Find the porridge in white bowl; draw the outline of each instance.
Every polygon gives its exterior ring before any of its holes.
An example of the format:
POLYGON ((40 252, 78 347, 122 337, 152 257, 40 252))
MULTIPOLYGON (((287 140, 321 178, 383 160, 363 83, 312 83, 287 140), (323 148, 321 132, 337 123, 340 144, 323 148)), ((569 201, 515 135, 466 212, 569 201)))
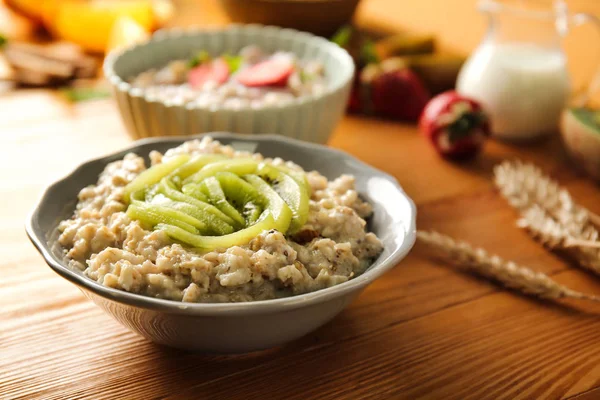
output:
POLYGON ((148 70, 139 74, 130 81, 133 86, 143 88, 148 97, 175 104, 189 104, 200 107, 222 107, 230 109, 252 108, 256 109, 268 106, 284 105, 299 97, 322 94, 327 89, 324 65, 316 60, 307 61, 301 60, 293 53, 281 51, 270 54, 266 53, 259 46, 251 45, 242 48, 237 55, 224 54, 217 57, 210 57, 207 52, 201 51, 188 60, 174 60, 161 68, 148 70))

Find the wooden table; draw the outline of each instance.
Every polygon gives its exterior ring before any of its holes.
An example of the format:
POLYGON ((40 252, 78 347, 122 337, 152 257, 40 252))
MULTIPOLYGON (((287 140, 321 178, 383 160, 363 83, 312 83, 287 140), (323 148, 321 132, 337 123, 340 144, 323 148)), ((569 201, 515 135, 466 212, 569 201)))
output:
MULTIPOLYGON (((26 238, 22 225, 43 187, 84 160, 110 152, 129 143, 113 101, 104 100, 69 106, 47 91, 30 91, 0 98, 0 190, 0 243, 3 261, 0 265, 0 399, 135 398, 269 399, 414 398, 443 399, 557 398, 600 399, 600 306, 578 302, 542 302, 516 294, 428 260, 419 246, 396 268, 370 286, 345 312, 321 329, 285 347, 243 356, 204 356, 160 347, 125 329, 89 301, 75 287, 51 271, 26 238)), ((508 157, 535 161, 565 184, 580 203, 600 213, 600 193, 596 185, 572 172, 556 139, 522 148, 491 142, 477 162, 457 165, 440 160, 411 125, 350 117, 341 122, 330 144, 394 175, 418 205, 418 226, 422 229, 435 229, 485 247, 505 257, 544 272, 574 289, 600 294, 600 280, 569 265, 537 244, 515 226, 516 215, 495 192, 490 180, 493 165, 508 157)))

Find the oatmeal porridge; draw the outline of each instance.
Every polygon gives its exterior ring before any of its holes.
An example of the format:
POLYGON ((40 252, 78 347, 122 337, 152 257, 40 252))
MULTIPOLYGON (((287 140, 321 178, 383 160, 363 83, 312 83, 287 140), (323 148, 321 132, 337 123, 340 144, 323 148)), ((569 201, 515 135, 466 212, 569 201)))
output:
POLYGON ((293 53, 280 51, 272 54, 265 53, 262 49, 256 46, 246 46, 236 55, 225 54, 218 57, 211 57, 205 52, 200 52, 189 60, 174 60, 161 68, 144 71, 129 81, 133 86, 145 89, 146 96, 177 104, 189 104, 200 107, 222 107, 230 109, 255 108, 286 104, 299 97, 310 95, 318 95, 324 92, 326 88, 325 70, 323 64, 317 60, 306 61, 298 59, 293 53))
POLYGON ((103 285, 141 295, 186 302, 236 302, 272 299, 311 292, 345 282, 362 273, 382 251, 382 244, 375 234, 366 231, 366 220, 372 213, 372 207, 358 196, 352 175, 342 175, 331 181, 316 171, 306 172, 296 164, 236 150, 207 137, 200 140, 189 141, 162 154, 155 151, 150 154, 151 164, 147 169, 143 157, 130 153, 121 160, 110 163, 100 175, 97 184, 81 189, 74 215, 59 224, 59 242, 71 267, 103 285))

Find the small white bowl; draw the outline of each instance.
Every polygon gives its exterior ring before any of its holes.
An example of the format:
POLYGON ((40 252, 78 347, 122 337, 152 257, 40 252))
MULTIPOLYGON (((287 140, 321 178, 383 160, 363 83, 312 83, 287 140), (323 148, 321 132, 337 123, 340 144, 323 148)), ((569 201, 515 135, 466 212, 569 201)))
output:
POLYGON ((194 29, 190 30, 174 29, 156 32, 149 41, 109 54, 104 62, 104 72, 114 91, 120 112, 129 134, 135 139, 147 137, 187 135, 215 131, 227 131, 239 133, 277 133, 285 136, 325 144, 344 113, 350 91, 354 68, 353 61, 345 50, 323 38, 295 30, 261 25, 231 25, 224 28, 210 30, 194 29), (225 53, 236 54, 241 48, 251 44, 258 45, 269 53, 277 51, 290 51, 303 60, 318 60, 324 64, 328 87, 322 94, 299 97, 284 105, 257 109, 247 108, 236 110, 226 109, 216 104, 204 107, 193 104, 176 104, 155 99, 148 95, 144 89, 134 87, 127 81, 143 71, 164 66, 171 60, 189 58, 202 49, 214 56, 225 53))

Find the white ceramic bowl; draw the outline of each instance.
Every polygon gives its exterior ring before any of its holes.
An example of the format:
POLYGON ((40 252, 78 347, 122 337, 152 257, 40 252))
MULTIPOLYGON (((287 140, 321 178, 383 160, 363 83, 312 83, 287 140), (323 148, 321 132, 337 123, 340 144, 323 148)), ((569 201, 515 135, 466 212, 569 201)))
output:
POLYGON ((219 304, 185 303, 148 297, 106 287, 67 267, 62 251, 56 240, 58 222, 72 215, 79 189, 96 182, 99 174, 108 163, 121 158, 129 151, 147 158, 151 150, 165 151, 180 144, 188 138, 167 138, 142 140, 117 153, 88 162, 80 166, 66 177, 50 185, 43 195, 26 224, 27 233, 50 267, 56 272, 79 287, 85 295, 125 326, 158 343, 180 348, 210 352, 245 352, 277 346, 300 337, 316 329, 336 316, 369 284, 399 263, 413 246, 416 235, 416 210, 413 203, 393 177, 361 162, 346 153, 323 146, 298 141, 274 135, 249 136, 219 133, 210 135, 222 143, 231 145, 235 148, 262 153, 266 157, 278 156, 295 162, 306 169, 316 169, 329 178, 334 178, 344 173, 355 175, 358 192, 374 206, 374 214, 367 226, 383 241, 384 249, 379 258, 361 275, 342 284, 310 293, 280 299, 242 303, 225 303, 219 304))
POLYGON ((350 90, 354 69, 353 61, 345 50, 323 38, 307 33, 270 26, 252 25, 231 25, 225 28, 210 30, 195 29, 191 30, 172 29, 156 32, 150 40, 127 49, 108 54, 104 64, 104 72, 114 91, 121 115, 128 132, 134 138, 154 137, 168 135, 185 135, 215 131, 227 131, 241 133, 278 133, 285 136, 318 143, 325 143, 344 113, 350 90), (175 104, 152 98, 144 89, 132 87, 127 81, 141 72, 166 65, 171 60, 189 58, 202 49, 215 56, 225 53, 236 54, 243 46, 257 44, 269 53, 280 50, 294 52, 300 59, 321 61, 324 65, 328 87, 324 94, 300 97, 284 105, 257 109, 245 108, 238 110, 225 109, 216 104, 204 108, 194 104, 175 104))

